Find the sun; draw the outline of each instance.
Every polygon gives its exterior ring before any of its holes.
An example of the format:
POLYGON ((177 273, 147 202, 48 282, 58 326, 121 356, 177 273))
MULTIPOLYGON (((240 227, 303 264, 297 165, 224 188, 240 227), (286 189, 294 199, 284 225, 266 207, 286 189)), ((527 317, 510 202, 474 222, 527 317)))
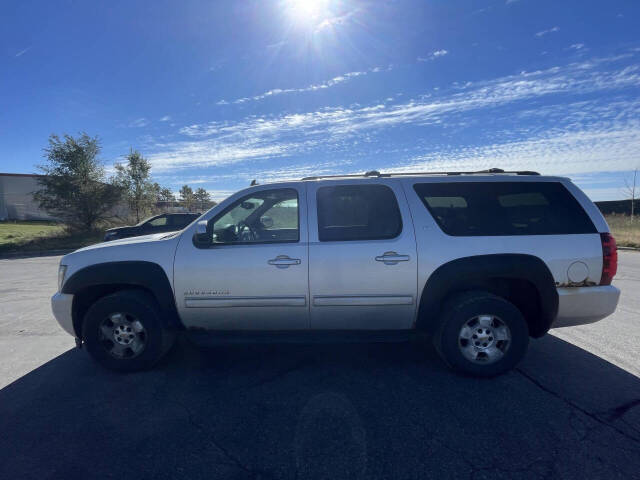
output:
POLYGON ((328 4, 328 0, 286 0, 286 9, 293 22, 297 24, 316 24, 323 20, 327 16, 328 4))

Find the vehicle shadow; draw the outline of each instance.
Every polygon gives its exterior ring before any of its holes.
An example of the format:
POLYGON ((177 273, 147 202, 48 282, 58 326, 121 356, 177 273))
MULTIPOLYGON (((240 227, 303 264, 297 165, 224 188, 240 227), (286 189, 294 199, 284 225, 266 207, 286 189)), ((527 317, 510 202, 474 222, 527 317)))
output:
POLYGON ((70 350, 0 390, 0 478, 347 478, 525 478, 548 477, 583 478, 633 478, 640 466, 640 379, 573 345, 549 335, 532 343, 528 357, 516 371, 492 380, 465 378, 448 372, 430 349, 418 344, 267 345, 197 348, 183 339, 154 371, 124 375, 108 372, 95 365, 82 350, 70 350))

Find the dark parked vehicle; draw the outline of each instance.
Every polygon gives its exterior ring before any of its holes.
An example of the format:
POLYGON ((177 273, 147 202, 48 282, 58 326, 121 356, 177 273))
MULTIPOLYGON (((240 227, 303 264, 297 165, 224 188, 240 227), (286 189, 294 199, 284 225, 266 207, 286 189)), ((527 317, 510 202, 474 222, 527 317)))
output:
POLYGON ((146 219, 134 226, 127 226, 108 229, 105 233, 104 241, 107 241, 124 238, 156 233, 176 231, 180 230, 187 226, 201 215, 200 213, 168 213, 154 216, 146 219))

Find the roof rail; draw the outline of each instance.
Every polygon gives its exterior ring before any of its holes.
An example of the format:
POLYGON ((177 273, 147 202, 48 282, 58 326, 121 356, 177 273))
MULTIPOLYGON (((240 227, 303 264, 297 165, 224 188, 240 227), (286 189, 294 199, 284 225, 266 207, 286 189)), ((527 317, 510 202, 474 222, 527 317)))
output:
POLYGON ((381 173, 375 170, 369 171, 363 174, 324 175, 306 177, 302 178, 303 181, 333 178, 347 178, 370 177, 381 177, 404 176, 433 175, 446 175, 450 176, 461 175, 486 174, 500 174, 523 175, 540 175, 540 172, 530 171, 507 171, 497 168, 491 168, 491 169, 475 171, 452 171, 430 172, 411 172, 389 173, 381 173))

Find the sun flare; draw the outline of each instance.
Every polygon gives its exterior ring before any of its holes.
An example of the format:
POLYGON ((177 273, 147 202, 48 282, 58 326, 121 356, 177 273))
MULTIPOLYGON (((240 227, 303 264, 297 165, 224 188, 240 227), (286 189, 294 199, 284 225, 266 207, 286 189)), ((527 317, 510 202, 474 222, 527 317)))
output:
POLYGON ((328 0, 287 0, 286 2, 288 13, 292 20, 297 24, 315 24, 323 20, 327 16, 328 0))

